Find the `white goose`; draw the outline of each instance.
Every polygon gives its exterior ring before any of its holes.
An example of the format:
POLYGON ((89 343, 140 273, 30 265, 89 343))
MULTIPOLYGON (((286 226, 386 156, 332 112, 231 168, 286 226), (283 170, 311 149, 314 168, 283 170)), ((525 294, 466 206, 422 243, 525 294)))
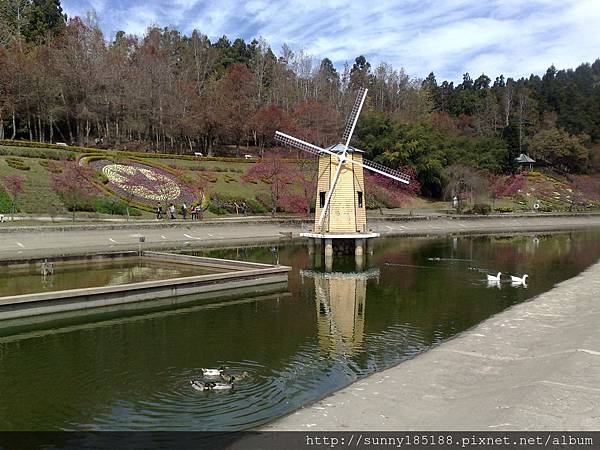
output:
POLYGON ((512 283, 521 284, 526 284, 527 282, 528 275, 526 274, 522 276, 524 277, 511 276, 511 279, 512 283))
POLYGON ((227 368, 225 366, 221 366, 221 367, 217 369, 207 368, 201 368, 201 371, 204 377, 220 377, 221 373, 227 368))
POLYGON ((500 280, 501 274, 502 276, 501 272, 498 272, 498 274, 496 276, 487 274, 487 281, 490 282, 499 282, 500 280))

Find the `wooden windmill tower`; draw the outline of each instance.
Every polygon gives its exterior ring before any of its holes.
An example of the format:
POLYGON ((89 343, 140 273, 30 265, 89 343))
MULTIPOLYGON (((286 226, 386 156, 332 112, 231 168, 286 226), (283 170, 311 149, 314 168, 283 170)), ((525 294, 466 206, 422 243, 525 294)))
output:
POLYGON ((379 234, 368 231, 366 220, 364 169, 390 178, 406 184, 410 183, 410 177, 396 170, 391 169, 378 163, 362 158, 363 151, 349 145, 367 94, 367 89, 360 89, 343 134, 341 142, 325 148, 314 145, 278 131, 274 137, 283 143, 306 151, 319 157, 314 229, 312 233, 303 233, 302 236, 325 240, 325 255, 333 252, 333 240, 342 240, 355 239, 355 254, 362 254, 365 239, 379 236, 379 234))

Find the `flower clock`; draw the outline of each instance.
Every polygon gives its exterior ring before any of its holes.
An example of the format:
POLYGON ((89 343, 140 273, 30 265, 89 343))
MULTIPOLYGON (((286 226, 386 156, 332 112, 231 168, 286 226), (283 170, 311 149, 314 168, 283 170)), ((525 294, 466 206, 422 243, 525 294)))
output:
POLYGON ((181 188, 177 181, 157 169, 148 166, 108 163, 101 168, 102 172, 107 178, 112 186, 126 195, 131 195, 147 202, 163 202, 174 201, 181 197, 183 193, 181 188))

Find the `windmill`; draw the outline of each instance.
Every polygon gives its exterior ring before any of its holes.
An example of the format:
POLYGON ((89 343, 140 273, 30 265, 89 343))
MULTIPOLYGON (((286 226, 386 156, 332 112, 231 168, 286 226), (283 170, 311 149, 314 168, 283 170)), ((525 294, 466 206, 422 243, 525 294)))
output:
POLYGON ((391 169, 381 164, 363 158, 363 151, 349 145, 367 94, 367 89, 361 88, 352 109, 340 143, 323 148, 276 130, 275 138, 283 143, 303 150, 319 157, 314 229, 312 233, 303 233, 302 236, 317 239, 325 239, 325 255, 333 254, 333 240, 339 240, 355 239, 355 253, 363 255, 364 239, 378 237, 379 233, 368 232, 366 221, 364 169, 406 184, 410 183, 410 177, 402 172, 391 169))

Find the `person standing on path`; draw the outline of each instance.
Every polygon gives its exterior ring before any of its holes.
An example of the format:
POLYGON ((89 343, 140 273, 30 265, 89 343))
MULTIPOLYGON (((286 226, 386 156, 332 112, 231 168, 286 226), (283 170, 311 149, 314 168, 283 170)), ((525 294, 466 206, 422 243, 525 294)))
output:
POLYGON ((184 220, 186 220, 187 216, 187 207, 185 203, 183 203, 181 209, 181 213, 184 220))
POLYGON ((172 203, 171 202, 169 209, 169 219, 175 219, 176 212, 175 205, 172 203))
POLYGON ((163 211, 162 212, 162 207, 161 203, 158 203, 156 209, 156 219, 158 220, 162 219, 162 215, 163 211))

